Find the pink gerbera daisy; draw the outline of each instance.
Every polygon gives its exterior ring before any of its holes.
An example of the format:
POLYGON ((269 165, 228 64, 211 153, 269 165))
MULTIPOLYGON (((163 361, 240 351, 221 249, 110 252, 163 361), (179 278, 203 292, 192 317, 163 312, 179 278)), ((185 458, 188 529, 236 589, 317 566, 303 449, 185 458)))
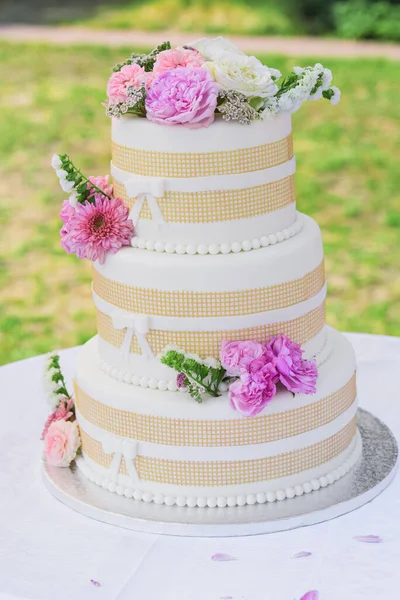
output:
POLYGON ((129 211, 120 198, 109 199, 96 194, 94 203, 87 201, 83 204, 78 204, 75 213, 64 225, 61 231, 61 244, 68 253, 76 253, 79 258, 87 258, 93 261, 99 260, 103 264, 108 253, 115 253, 124 245, 129 245, 133 232, 133 223, 129 218, 129 211))

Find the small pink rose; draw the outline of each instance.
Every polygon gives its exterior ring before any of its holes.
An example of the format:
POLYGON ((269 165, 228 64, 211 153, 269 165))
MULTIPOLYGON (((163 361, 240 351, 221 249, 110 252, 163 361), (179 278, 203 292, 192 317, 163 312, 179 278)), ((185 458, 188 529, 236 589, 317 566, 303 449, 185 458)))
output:
POLYGON ((146 74, 143 68, 136 64, 122 66, 120 71, 113 73, 108 81, 107 90, 107 94, 110 102, 113 103, 125 102, 128 95, 128 87, 141 87, 143 83, 146 83, 146 74))
POLYGON ((45 423, 41 438, 41 440, 44 440, 47 434, 48 430, 50 426, 54 421, 63 420, 68 420, 74 415, 73 411, 74 403, 73 399, 65 397, 61 400, 59 405, 54 412, 50 414, 45 423))
POLYGON ((193 49, 186 49, 182 47, 170 50, 165 50, 159 53, 157 56, 153 70, 156 75, 160 74, 166 71, 174 69, 178 67, 201 67, 205 62, 205 60, 197 50, 193 49))
POLYGON ((44 450, 47 463, 53 466, 60 467, 68 467, 75 458, 80 445, 80 439, 78 426, 76 421, 71 421, 59 420, 53 422, 49 427, 44 442, 44 450))

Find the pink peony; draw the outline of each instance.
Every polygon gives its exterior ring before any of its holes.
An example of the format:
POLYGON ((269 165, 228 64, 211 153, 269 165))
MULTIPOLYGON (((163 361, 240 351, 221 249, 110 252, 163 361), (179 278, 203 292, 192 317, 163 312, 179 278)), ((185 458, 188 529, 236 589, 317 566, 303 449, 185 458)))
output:
POLYGON ((214 119, 214 113, 217 102, 218 90, 212 76, 207 70, 201 68, 179 67, 160 74, 154 81, 147 94, 146 101, 147 118, 159 124, 172 125, 180 124, 191 129, 210 126, 214 119))
POLYGON ((68 420, 74 414, 72 410, 74 403, 73 399, 63 398, 57 408, 54 412, 50 414, 45 423, 41 438, 41 440, 44 440, 47 434, 48 430, 50 426, 54 421, 63 420, 68 420))
POLYGON ((108 253, 115 253, 124 245, 129 245, 133 232, 133 222, 128 218, 129 212, 120 198, 108 199, 103 196, 96 195, 94 204, 87 201, 83 204, 78 204, 74 213, 64 225, 61 230, 61 246, 69 253, 76 253, 79 258, 87 258, 93 261, 98 260, 103 264, 108 253))
POLYGON ((153 72, 158 75, 166 71, 180 67, 193 67, 191 68, 201 67, 205 62, 205 60, 197 50, 193 49, 186 49, 182 47, 170 50, 165 50, 159 53, 156 59, 153 72))
POLYGON ((229 391, 230 406, 245 416, 254 416, 263 410, 264 408, 276 393, 277 372, 273 363, 273 356, 270 351, 266 351, 266 353, 250 361, 245 368, 241 370, 240 379, 232 384, 229 391))
POLYGON ((68 467, 75 458, 80 445, 80 439, 78 427, 76 421, 56 420, 49 427, 44 442, 44 449, 46 460, 50 465, 58 467, 68 467))
POLYGON ((255 341, 229 341, 223 340, 221 345, 220 358, 222 366, 226 369, 227 373, 232 376, 239 375, 242 368, 243 368, 252 360, 260 357, 266 354, 267 350, 265 346, 255 341))
POLYGON ((271 350, 274 355, 274 364, 278 372, 280 381, 290 392, 297 393, 312 394, 316 392, 316 381, 318 373, 315 361, 307 361, 302 358, 302 350, 300 345, 292 341, 283 334, 278 337, 274 337, 268 342, 267 347, 271 350))
MULTIPOLYGON (((113 185, 109 183, 109 175, 104 176, 90 176, 89 181, 94 184, 98 188, 108 196, 112 197, 113 191, 113 185)), ((87 187, 88 190, 92 190, 88 198, 92 198, 97 192, 88 182, 87 187)))
POLYGON ((141 87, 142 84, 146 82, 146 73, 143 68, 136 64, 122 66, 120 71, 113 73, 108 81, 107 90, 107 94, 110 102, 113 103, 126 102, 129 87, 141 87))

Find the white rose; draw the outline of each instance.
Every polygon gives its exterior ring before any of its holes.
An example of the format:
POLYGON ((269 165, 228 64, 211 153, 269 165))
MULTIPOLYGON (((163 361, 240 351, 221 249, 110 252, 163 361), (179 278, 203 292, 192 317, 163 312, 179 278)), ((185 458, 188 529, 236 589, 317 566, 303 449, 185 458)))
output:
POLYGON ((218 85, 225 90, 235 90, 249 97, 270 97, 275 95, 278 89, 274 79, 278 79, 281 75, 279 71, 269 68, 261 63, 256 57, 228 52, 223 52, 216 57, 214 61, 205 63, 205 67, 210 71, 218 85))
POLYGON ((340 89, 335 86, 333 86, 330 88, 334 93, 335 94, 331 97, 330 102, 333 105, 339 104, 341 96, 341 92, 340 89))
POLYGON ((60 158, 59 155, 55 154, 54 153, 52 158, 51 165, 54 170, 59 169, 62 167, 62 163, 60 158))
POLYGON ((245 54, 233 44, 224 38, 220 36, 219 37, 210 39, 211 38, 202 38, 195 41, 189 44, 189 46, 194 48, 200 52, 206 60, 213 60, 222 52, 232 52, 238 54, 245 54))
POLYGON ((62 189, 64 192, 69 193, 74 189, 75 183, 74 181, 62 180, 60 180, 60 184, 62 189))

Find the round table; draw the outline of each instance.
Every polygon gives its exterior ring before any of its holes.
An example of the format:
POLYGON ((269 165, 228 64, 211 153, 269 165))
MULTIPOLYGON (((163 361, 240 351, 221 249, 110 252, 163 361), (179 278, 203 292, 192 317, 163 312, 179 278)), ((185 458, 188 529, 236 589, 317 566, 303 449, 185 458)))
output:
MULTIPOLYGON (((3 412, 0 442, 1 479, 0 490, 0 600, 22 599, 43 600, 296 600, 309 590, 319 590, 319 600, 398 600, 400 553, 400 478, 396 477, 390 486, 372 502, 353 512, 322 524, 275 534, 236 538, 181 538, 138 533, 97 522, 74 512, 59 502, 45 489, 40 472, 41 443, 39 439, 47 411, 42 390, 43 356, 0 367, 0 384, 3 412), (382 543, 365 543, 354 538, 367 535, 378 535, 382 543), (217 553, 227 554, 232 560, 219 561, 211 559, 217 553), (310 552, 309 556, 295 558, 299 552, 310 552)), ((396 437, 400 440, 400 338, 362 334, 347 334, 356 351, 358 362, 358 385, 360 405, 373 413, 389 425, 396 437)), ((61 351, 62 364, 68 377, 72 377, 77 348, 61 351)))

